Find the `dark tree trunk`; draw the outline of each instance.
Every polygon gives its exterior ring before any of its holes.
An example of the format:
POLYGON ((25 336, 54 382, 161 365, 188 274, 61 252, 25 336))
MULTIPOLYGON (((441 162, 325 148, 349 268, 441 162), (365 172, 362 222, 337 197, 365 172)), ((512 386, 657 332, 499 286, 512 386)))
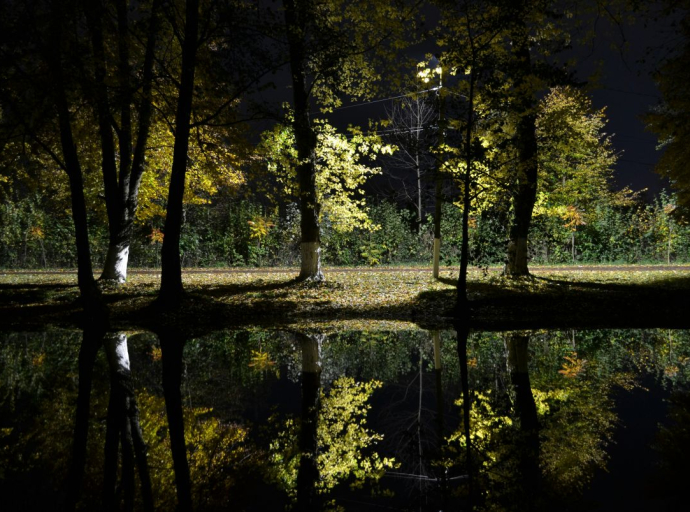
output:
POLYGON ((525 83, 531 75, 531 63, 528 34, 523 22, 517 31, 517 35, 514 39, 515 48, 515 56, 520 74, 516 89, 528 89, 517 93, 524 95, 517 101, 516 110, 521 116, 517 126, 516 145, 518 155, 516 189, 513 196, 514 216, 509 235, 506 264, 504 274, 510 277, 520 277, 529 275, 528 264, 528 238, 533 210, 536 200, 538 171, 535 103, 534 96, 525 83))
MULTIPOLYGON (((437 438, 440 444, 445 438, 445 422, 443 392, 443 369, 441 355, 441 335, 439 330, 433 330, 432 336, 434 347, 434 373, 436 392, 436 412, 437 438)), ((443 510, 447 509, 448 493, 448 488, 447 473, 442 470, 440 478, 440 484, 443 510)), ((441 448, 439 445, 439 455, 442 455, 441 448)))
POLYGON ((159 298, 162 303, 172 307, 180 303, 183 295, 183 289, 181 273, 180 240, 183 211, 183 200, 187 165, 195 70, 196 66, 196 53, 198 42, 198 30, 199 4, 198 0, 187 0, 186 5, 186 19, 182 52, 182 64, 175 125, 175 137, 172 167, 162 250, 162 268, 159 298))
POLYGON ((299 190, 299 200, 301 219, 301 268, 299 278, 303 280, 323 281, 324 277, 321 270, 320 255, 320 229, 319 220, 320 206, 317 199, 316 188, 316 154, 317 138, 310 120, 309 94, 306 65, 307 52, 304 38, 310 15, 309 2, 302 0, 284 0, 285 18, 288 39, 293 90, 294 121, 293 126, 298 156, 297 174, 299 190))
POLYGON ((299 334, 302 357, 302 402, 301 423, 299 437, 299 445, 300 457, 297 480, 297 499, 296 510, 305 512, 320 509, 317 502, 317 496, 316 484, 319 478, 319 472, 317 464, 318 448, 318 439, 317 434, 320 405, 321 375, 320 351, 325 335, 307 335, 299 334))
POLYGON ((474 465, 471 441, 471 396, 469 388, 468 360, 467 355, 467 344, 469 336, 469 325, 466 320, 461 318, 457 322, 456 328, 457 334, 457 350, 460 366, 463 403, 463 418, 464 434, 466 446, 466 459, 469 488, 470 510, 472 508, 476 498, 476 493, 474 473, 474 465))
POLYGON ((55 0, 52 6, 51 36, 47 50, 47 58, 53 84, 53 97, 58 117, 60 139, 64 162, 63 167, 69 179, 72 213, 75 229, 78 270, 78 284, 85 311, 87 315, 87 322, 105 320, 107 311, 93 277, 87 222, 86 204, 84 194, 82 171, 73 135, 64 78, 62 58, 62 33, 63 13, 61 0, 55 0))
POLYGON ((511 334, 506 341, 508 356, 508 364, 513 390, 515 394, 515 404, 516 414, 519 421, 520 440, 519 467, 520 488, 523 495, 522 499, 529 505, 528 509, 532 510, 540 485, 539 452, 540 448, 538 420, 536 406, 532 392, 529 374, 529 335, 511 334))
POLYGON ((88 422, 90 411, 90 397, 92 386, 94 365, 96 357, 102 343, 105 327, 93 326, 88 326, 84 331, 82 342, 80 349, 78 361, 79 374, 78 389, 71 463, 66 486, 66 494, 64 510, 69 512, 75 510, 79 497, 83 480, 86 458, 88 435, 88 422))
POLYGON ((178 501, 178 511, 187 512, 192 510, 191 485, 190 471, 187 458, 184 431, 184 421, 181 390, 183 367, 183 350, 185 342, 177 333, 161 332, 159 336, 161 342, 163 374, 163 386, 168 422, 178 501))
POLYGON ((460 268, 457 290, 458 311, 466 311, 468 307, 467 284, 467 273, 469 257, 469 220, 471 205, 471 189, 472 183, 471 172, 473 164, 472 144, 474 96, 475 78, 475 69, 473 64, 470 72, 469 81, 468 108, 466 131, 465 150, 465 162, 466 166, 463 181, 463 204, 462 227, 461 257, 460 268))

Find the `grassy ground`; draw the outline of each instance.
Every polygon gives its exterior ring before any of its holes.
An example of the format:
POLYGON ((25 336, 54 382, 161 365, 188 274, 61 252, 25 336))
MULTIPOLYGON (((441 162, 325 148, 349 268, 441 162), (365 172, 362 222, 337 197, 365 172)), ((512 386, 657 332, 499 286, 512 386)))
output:
MULTIPOLYGON (((443 271, 441 280, 435 281, 428 270, 386 269, 388 271, 333 271, 327 274, 327 283, 316 286, 295 282, 295 270, 280 270, 267 273, 240 272, 224 273, 197 271, 185 274, 184 281, 188 295, 182 307, 172 314, 163 315, 152 305, 158 290, 159 274, 132 274, 124 286, 104 288, 103 295, 110 309, 111 325, 116 328, 175 326, 195 333, 235 326, 290 324, 302 326, 315 323, 412 322, 428 327, 451 326, 455 297, 456 271, 443 271)), ((471 322, 475 327, 493 329, 529 329, 547 327, 690 327, 690 269, 654 270, 631 267, 588 269, 539 268, 532 278, 518 281, 505 280, 495 271, 470 270, 471 322)), ((80 324, 80 308, 75 274, 25 273, 0 272, 0 330, 42 328, 47 325, 74 326, 80 324)))

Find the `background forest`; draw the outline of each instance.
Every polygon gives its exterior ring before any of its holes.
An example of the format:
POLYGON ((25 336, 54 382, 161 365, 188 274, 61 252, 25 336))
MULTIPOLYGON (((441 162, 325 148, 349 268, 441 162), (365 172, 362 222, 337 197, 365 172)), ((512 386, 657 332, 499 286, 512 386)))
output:
MULTIPOLYGON (((588 92, 595 86, 576 81, 569 50, 593 38, 587 23, 606 14, 612 27, 623 30, 625 16, 644 21, 652 13, 629 2, 573 3, 554 13, 550 2, 505 3, 501 2, 342 2, 319 3, 285 1, 282 6, 234 1, 200 2, 185 186, 179 249, 183 267, 288 266, 298 264, 304 236, 304 141, 312 137, 312 180, 322 261, 331 265, 428 264, 440 230, 440 264, 455 265, 460 262, 463 208, 468 211, 469 264, 481 266, 504 264, 522 188, 526 119, 533 124, 537 174, 529 185, 533 192, 528 257, 533 264, 687 262, 690 258, 690 228, 684 220, 683 164, 677 148, 680 122, 683 44, 677 44, 658 76, 665 101, 645 120, 669 148, 659 169, 682 191, 653 194, 615 187, 612 173, 620 153, 606 127, 606 111, 594 108, 588 92), (385 97, 385 110, 373 110, 364 123, 349 125, 342 109, 379 102, 385 97), (529 71, 520 57, 504 40, 518 41, 527 36, 529 71), (295 71, 302 73, 305 97, 296 97, 295 71), (303 23, 300 43, 292 23, 303 23), (307 120, 308 132, 300 132, 301 115, 307 120), (292 87, 283 68, 290 61, 292 87), (460 200, 468 192, 468 209, 460 200), (520 23, 507 20, 518 13, 520 23)), ((184 10, 189 2, 96 2, 94 8, 80 2, 3 2, 2 114, 0 152, 0 266, 4 268, 76 267, 77 263, 71 184, 61 115, 68 119, 80 162, 92 263, 101 268, 127 232, 131 267, 160 266, 176 131, 184 53, 184 10), (61 29, 57 56, 42 33, 55 35, 61 29), (128 185, 130 194, 120 215, 115 205, 128 185), (63 98, 54 93, 56 76, 62 81, 63 98), (42 15, 61 12, 52 25, 42 15)), ((665 16, 680 16, 678 10, 657 6, 665 16)))

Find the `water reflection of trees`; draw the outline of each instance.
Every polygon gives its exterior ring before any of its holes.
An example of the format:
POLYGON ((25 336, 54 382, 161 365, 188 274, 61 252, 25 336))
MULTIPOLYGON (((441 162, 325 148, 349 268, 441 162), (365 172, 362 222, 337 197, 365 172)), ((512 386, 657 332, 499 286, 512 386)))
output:
MULTIPOLYGON (((534 334, 517 332, 502 334, 477 334, 469 346, 470 373, 473 390, 471 421, 471 443, 478 462, 477 482, 484 508, 503 510, 546 509, 572 501, 586 486, 597 469, 606 467, 606 445, 610 442, 616 423, 612 395, 617 388, 629 389, 634 383, 622 360, 626 358, 621 354, 599 360, 600 338, 585 334, 573 345, 573 332, 541 333, 534 334)), ((460 428, 449 441, 459 443, 458 453, 466 446, 460 428)))
POLYGON ((294 501, 297 510, 321 510, 330 494, 340 486, 347 485, 353 488, 360 488, 368 483, 374 483, 380 479, 386 469, 394 466, 394 461, 380 456, 374 448, 381 436, 367 427, 367 414, 371 407, 368 402, 375 389, 381 386, 381 381, 356 382, 352 377, 342 376, 331 382, 328 390, 322 389, 322 350, 326 337, 322 334, 295 333, 295 340, 301 359, 301 413, 299 417, 275 415, 270 420, 271 429, 278 432, 270 446, 270 461, 269 478, 276 482, 294 501))
POLYGON ((450 500, 469 499, 468 481, 458 478, 473 472, 478 509, 511 510, 548 503, 551 508, 576 497, 595 471, 606 464, 606 448, 617 421, 613 406, 614 392, 635 386, 633 375, 645 370, 673 392, 669 417, 656 442, 665 471, 654 489, 668 494, 688 475, 681 453, 689 444, 685 430, 688 420, 687 386, 690 381, 690 332, 666 331, 612 331, 505 333, 471 333, 467 342, 466 363, 470 397, 469 421, 471 461, 468 465, 463 393, 460 384, 463 364, 449 333, 442 333, 437 345, 432 334, 420 331, 329 334, 327 338, 287 332, 226 332, 202 339, 159 341, 151 334, 127 333, 129 372, 124 357, 124 335, 106 335, 104 351, 97 331, 81 334, 62 331, 0 337, 0 492, 5 510, 50 509, 66 497, 65 488, 80 491, 66 496, 79 508, 98 508, 107 495, 110 504, 133 502, 134 509, 147 509, 135 447, 137 422, 147 449, 152 501, 157 509, 177 508, 169 408, 176 407, 189 471, 189 497, 194 508, 246 510, 269 499, 272 508, 282 508, 297 492, 302 452, 312 453, 317 472, 303 471, 316 507, 351 495, 351 484, 367 487, 354 495, 368 497, 370 488, 395 490, 401 500, 389 502, 407 508, 421 504, 415 498, 403 503, 412 481, 417 495, 442 504, 445 484, 450 500), (290 415, 284 407, 268 429, 263 428, 278 386, 283 394, 295 391, 296 412, 290 415), (300 426, 312 413, 317 443, 299 443, 300 426), (421 492, 418 477, 395 486, 394 472, 425 476, 421 492), (309 390, 300 387, 310 379, 303 369, 321 367, 309 390), (164 387, 161 378, 165 364, 170 372, 164 387), (170 399, 170 388, 179 390, 179 398, 170 399), (398 392, 407 393, 407 400, 394 400, 398 392), (65 487, 65 475, 71 475, 71 486, 65 487), (393 457, 401 467, 390 468, 393 457))

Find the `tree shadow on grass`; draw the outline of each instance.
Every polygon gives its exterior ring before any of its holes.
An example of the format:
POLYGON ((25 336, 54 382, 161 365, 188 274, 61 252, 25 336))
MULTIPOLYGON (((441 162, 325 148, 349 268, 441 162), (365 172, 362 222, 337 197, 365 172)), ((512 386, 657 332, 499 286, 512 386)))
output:
POLYGON ((278 290, 300 285, 306 286, 296 277, 288 280, 273 282, 264 282, 260 281, 238 284, 230 284, 218 286, 211 288, 204 287, 194 288, 194 293, 200 295, 211 297, 221 297, 237 295, 247 293, 278 290))
POLYGON ((690 276, 682 275, 684 276, 663 277, 659 279, 651 279, 647 281, 626 283, 610 282, 582 281, 572 281, 542 277, 535 277, 535 281, 553 285, 561 288, 566 287, 573 289, 596 290, 602 291, 632 293, 647 293, 651 290, 665 291, 666 292, 677 290, 690 291, 690 276))
POLYGON ((22 284, 4 284, 0 285, 0 304, 17 302, 18 303, 30 303, 45 300, 51 292, 56 292, 71 289, 78 293, 78 289, 77 284, 64 284, 60 283, 50 284, 41 284, 26 283, 22 284))
POLYGON ((452 286, 457 287, 458 281, 457 279, 444 277, 440 277, 436 279, 441 283, 452 286))

